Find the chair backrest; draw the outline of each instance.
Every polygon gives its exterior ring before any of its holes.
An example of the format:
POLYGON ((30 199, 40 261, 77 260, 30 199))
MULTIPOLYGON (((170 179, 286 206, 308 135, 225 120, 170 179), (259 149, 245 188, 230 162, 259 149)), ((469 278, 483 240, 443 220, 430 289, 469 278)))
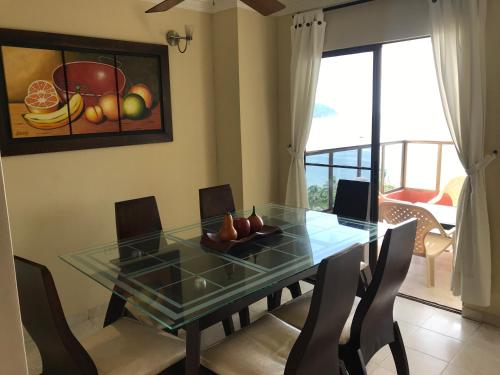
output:
POLYGON ((359 270, 363 247, 358 245, 340 254, 335 255, 323 260, 318 268, 317 279, 312 298, 309 313, 304 326, 289 355, 286 365, 285 374, 331 374, 340 373, 339 349, 339 341, 342 330, 351 310, 357 289, 359 270))
POLYGON ((450 180, 446 185, 443 190, 443 193, 445 193, 449 195, 452 201, 453 206, 457 206, 462 189, 465 180, 465 176, 458 176, 451 179, 450 180))
POLYGON ((36 344, 41 354, 44 374, 97 374, 96 366, 89 355, 72 333, 67 324, 52 276, 49 270, 44 266, 19 257, 15 256, 15 265, 18 291, 22 321, 24 326, 36 344))
POLYGON ((199 194, 200 218, 202 220, 217 216, 223 215, 228 212, 235 212, 235 206, 230 185, 223 185, 200 189, 199 194))
POLYGON ((437 229, 440 235, 447 237, 447 235, 441 225, 427 209, 415 205, 389 201, 385 201, 379 205, 379 216, 380 220, 385 221, 389 224, 396 225, 414 218, 417 219, 417 225, 415 242, 413 252, 415 255, 424 256, 426 255, 425 242, 425 238, 432 230, 437 229))
POLYGON ((153 196, 124 201, 115 203, 115 214, 117 238, 121 240, 163 230, 155 197, 153 196))
POLYGON ((341 179, 338 183, 334 205, 333 209, 333 213, 341 217, 345 217, 360 220, 366 220, 368 216, 369 199, 370 189, 370 183, 365 181, 361 181, 345 180, 341 179))
POLYGON ((406 277, 412 258, 412 252, 418 220, 412 219, 397 226, 387 231, 383 241, 382 246, 372 280, 357 308, 353 318, 349 344, 361 349, 366 363, 383 346, 394 341, 393 318, 394 301, 399 290, 406 277))
MULTIPOLYGON (((115 203, 115 215, 117 238, 119 242, 128 239, 139 236, 162 231, 162 225, 155 197, 149 196, 115 203)), ((128 294, 115 285, 114 292, 111 296, 108 306, 104 322, 105 327, 115 322, 127 313, 126 304, 126 300, 119 295, 125 296, 128 294)), ((125 259, 135 255, 129 246, 119 246, 119 254, 120 258, 125 259)), ((156 246, 152 246, 152 251, 159 249, 161 241, 165 241, 162 236, 158 236, 156 246)), ((152 238, 151 242, 156 240, 152 238)))

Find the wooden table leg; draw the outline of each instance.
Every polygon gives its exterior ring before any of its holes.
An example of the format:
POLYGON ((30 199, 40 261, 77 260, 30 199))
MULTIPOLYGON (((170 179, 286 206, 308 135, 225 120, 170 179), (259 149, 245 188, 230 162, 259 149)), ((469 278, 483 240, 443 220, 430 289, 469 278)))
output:
POLYGON ((241 328, 245 327, 250 325, 250 319, 249 308, 247 307, 239 312, 239 315, 241 328))
POLYGON ((190 323, 186 327, 186 348, 185 371, 186 375, 198 375, 200 368, 200 357, 201 335, 200 329, 198 320, 190 323))

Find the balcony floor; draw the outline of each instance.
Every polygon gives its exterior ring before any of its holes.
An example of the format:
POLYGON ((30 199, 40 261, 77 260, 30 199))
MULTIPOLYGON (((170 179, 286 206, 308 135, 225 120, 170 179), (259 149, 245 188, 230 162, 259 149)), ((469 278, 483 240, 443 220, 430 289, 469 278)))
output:
POLYGON ((452 270, 453 254, 451 251, 447 251, 437 257, 435 261, 435 287, 428 288, 426 282, 426 261, 424 257, 417 256, 413 256, 412 262, 406 279, 400 291, 402 293, 436 303, 458 309, 462 310, 462 303, 459 297, 454 297, 450 289, 452 270))

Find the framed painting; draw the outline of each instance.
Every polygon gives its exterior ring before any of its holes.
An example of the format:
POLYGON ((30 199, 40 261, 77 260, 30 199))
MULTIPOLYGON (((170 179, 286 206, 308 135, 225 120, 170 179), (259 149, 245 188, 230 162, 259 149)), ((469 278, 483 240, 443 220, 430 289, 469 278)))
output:
POLYGON ((74 150, 173 141, 169 73, 168 48, 164 45, 142 43, 7 29, 0 29, 0 148, 3 156, 74 150))

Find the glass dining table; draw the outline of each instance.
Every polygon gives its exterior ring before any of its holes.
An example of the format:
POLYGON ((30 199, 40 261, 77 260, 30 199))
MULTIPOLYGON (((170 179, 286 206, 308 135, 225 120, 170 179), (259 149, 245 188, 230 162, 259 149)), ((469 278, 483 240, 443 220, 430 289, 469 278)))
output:
MULTIPOLYGON (((153 233, 123 241, 110 243, 60 256, 63 260, 90 278, 141 310, 160 326, 173 332, 181 328, 186 329, 186 374, 198 374, 200 359, 200 339, 201 331, 243 310, 250 305, 296 282, 315 275, 320 262, 325 258, 348 249, 357 244, 363 245, 376 241, 382 234, 378 224, 338 217, 332 214, 271 204, 267 204, 256 208, 266 225, 279 226, 282 232, 264 238, 256 239, 236 247, 225 253, 210 249, 200 243, 203 233, 219 231, 223 218, 217 217, 176 229, 153 233)), ((248 216, 250 212, 236 212, 234 216, 248 216)))

